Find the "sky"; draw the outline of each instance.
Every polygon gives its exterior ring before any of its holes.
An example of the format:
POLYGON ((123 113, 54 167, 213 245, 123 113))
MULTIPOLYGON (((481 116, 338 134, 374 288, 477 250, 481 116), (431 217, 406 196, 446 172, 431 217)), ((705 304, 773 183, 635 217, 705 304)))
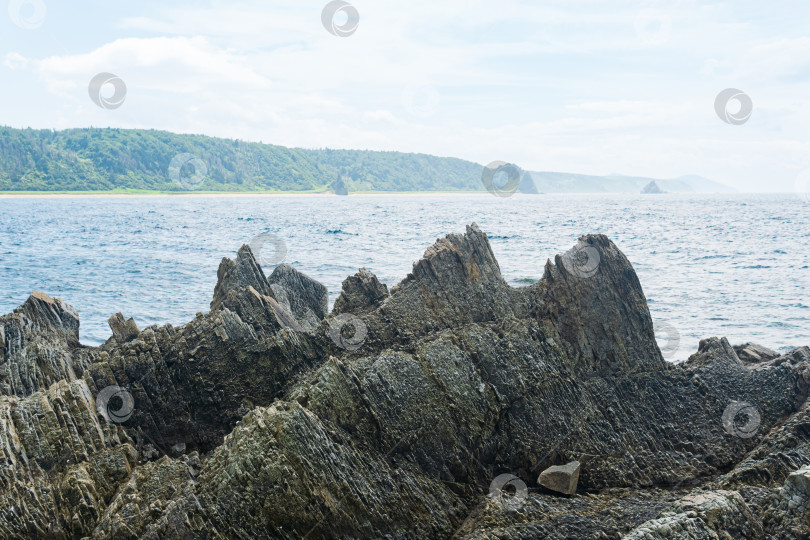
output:
MULTIPOLYGON (((326 0, 124 2, 33 0, 3 0, 9 9, 0 12, 0 124, 21 128, 108 127, 158 129, 309 148, 342 148, 418 152, 463 158, 482 164, 501 159, 527 170, 647 176, 666 179, 695 173, 748 192, 810 191, 810 4, 807 0, 661 1, 610 1, 356 0, 330 19, 338 30, 322 22, 326 0), (98 106, 89 95, 88 84, 99 73, 112 73, 127 85, 124 102, 117 109, 98 106), (717 111, 716 96, 732 87, 748 97, 752 106, 749 118, 736 98, 717 111), (345 13, 352 8, 360 18, 356 27, 339 32, 352 24, 345 13)), ((101 95, 109 99, 115 88, 105 85, 101 95)))

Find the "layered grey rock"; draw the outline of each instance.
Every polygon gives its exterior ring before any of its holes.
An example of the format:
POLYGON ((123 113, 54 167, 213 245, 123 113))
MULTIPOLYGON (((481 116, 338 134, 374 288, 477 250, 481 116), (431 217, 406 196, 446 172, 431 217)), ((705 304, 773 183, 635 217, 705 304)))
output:
POLYGON ((347 277, 343 282, 340 296, 336 300, 333 309, 333 314, 369 312, 378 307, 389 295, 388 287, 379 281, 375 275, 362 267, 354 276, 347 277))
MULTIPOLYGON (((72 351, 79 346, 79 318, 74 308, 58 299, 54 299, 39 291, 35 291, 14 313, 0 317, 0 395, 26 397, 60 380, 76 380, 72 351)), ((81 362, 77 362, 76 367, 81 369, 81 362)))
POLYGON ((772 350, 766 347, 752 343, 746 343, 746 344, 734 347, 735 351, 739 358, 745 362, 752 362, 752 363, 770 360, 776 358, 780 355, 772 350))
POLYGON ((299 272, 289 265, 282 264, 276 267, 268 279, 273 296, 281 303, 286 306, 302 327, 310 330, 314 329, 327 314, 328 310, 328 292, 326 287, 303 273, 299 272))
POLYGON ((150 327, 136 333, 123 317, 113 319, 121 335, 94 349, 78 345, 78 319, 66 303, 39 297, 1 319, 4 375, 0 382, 0 442, 6 459, 0 472, 7 488, 0 506, 0 536, 74 538, 506 538, 673 538, 766 538, 770 533, 800 538, 806 524, 801 467, 810 464, 809 404, 810 348, 775 357, 757 351, 758 361, 721 338, 707 338, 686 363, 667 364, 658 349, 644 295, 632 265, 604 235, 583 236, 572 250, 546 263, 543 280, 529 287, 514 289, 503 280, 485 234, 474 224, 465 232, 438 240, 390 292, 367 270, 347 279, 333 314, 326 313, 325 287, 283 264, 267 279, 248 246, 221 263, 211 311, 180 327, 150 327), (96 413, 95 398, 112 385, 132 394, 134 411, 120 426, 96 413), (543 493, 535 479, 551 466, 575 461, 580 463, 577 487, 568 473, 569 498, 543 493), (368 333, 358 347, 341 347, 331 335, 335 321, 348 314, 368 333), (493 497, 493 481, 508 471, 517 492, 493 497))

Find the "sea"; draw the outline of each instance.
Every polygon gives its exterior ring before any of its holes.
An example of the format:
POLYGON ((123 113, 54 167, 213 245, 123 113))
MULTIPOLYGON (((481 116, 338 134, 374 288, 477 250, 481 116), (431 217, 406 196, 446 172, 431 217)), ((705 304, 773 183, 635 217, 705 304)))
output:
POLYGON ((333 303, 345 278, 365 266, 390 288, 403 279, 430 244, 449 233, 460 233, 474 221, 488 236, 504 277, 514 287, 528 286, 542 277, 546 260, 571 248, 581 234, 602 233, 612 239, 634 265, 646 295, 660 346, 669 361, 682 361, 697 350, 700 338, 725 335, 734 345, 752 341, 782 352, 810 343, 810 202, 789 194, 662 194, 658 195, 596 194, 495 196, 484 194, 305 196, 192 196, 0 198, 0 313, 9 313, 37 289, 74 305, 81 317, 80 341, 89 345, 102 343, 112 335, 106 320, 117 311, 135 319, 141 328, 168 323, 179 326, 208 310, 222 257, 232 258, 242 244, 263 245, 264 270, 268 275, 278 262, 288 263, 326 285, 333 303))

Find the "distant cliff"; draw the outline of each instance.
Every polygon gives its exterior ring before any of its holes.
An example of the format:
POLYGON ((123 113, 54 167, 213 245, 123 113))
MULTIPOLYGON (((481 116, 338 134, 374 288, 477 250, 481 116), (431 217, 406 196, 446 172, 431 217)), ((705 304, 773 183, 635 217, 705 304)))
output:
POLYGON ((729 193, 737 191, 728 186, 697 175, 687 175, 672 179, 654 179, 647 177, 641 177, 618 175, 598 176, 559 172, 530 172, 538 192, 545 193, 639 193, 645 186, 654 181, 663 191, 675 193, 729 193))

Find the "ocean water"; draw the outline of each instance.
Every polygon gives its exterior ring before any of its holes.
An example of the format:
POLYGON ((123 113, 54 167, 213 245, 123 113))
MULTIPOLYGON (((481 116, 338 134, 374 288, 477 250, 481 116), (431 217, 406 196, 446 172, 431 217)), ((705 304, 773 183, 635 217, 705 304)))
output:
POLYGON ((527 286, 541 277, 546 260, 570 248, 583 233, 605 233, 628 257, 638 274, 648 300, 660 345, 670 360, 683 360, 696 350, 699 338, 726 335, 733 344, 753 341, 781 351, 810 343, 810 204, 790 195, 516 195, 508 199, 482 195, 379 195, 340 197, 113 197, 0 199, 0 313, 9 313, 37 289, 73 304, 81 316, 81 340, 96 345, 111 336, 106 320, 118 311, 135 318, 141 327, 168 322, 179 326, 209 308, 221 257, 233 257, 240 246, 267 232, 283 240, 286 253, 285 261, 327 285, 333 303, 345 278, 365 266, 391 288, 403 278, 428 246, 446 233, 461 232, 474 221, 488 234, 505 279, 515 286, 527 286))

